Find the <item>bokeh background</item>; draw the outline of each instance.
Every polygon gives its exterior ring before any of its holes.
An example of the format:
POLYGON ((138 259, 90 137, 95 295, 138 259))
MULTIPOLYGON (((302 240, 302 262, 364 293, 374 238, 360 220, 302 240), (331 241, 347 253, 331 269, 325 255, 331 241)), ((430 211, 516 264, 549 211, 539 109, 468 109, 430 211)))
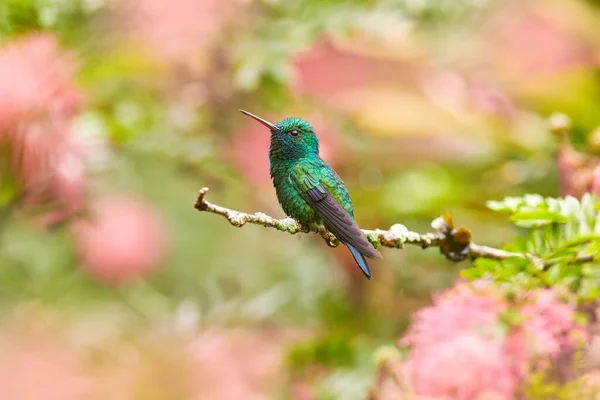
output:
POLYGON ((363 399, 375 375, 374 350, 397 339, 407 327, 412 312, 431 302, 431 294, 454 283, 462 266, 448 263, 435 249, 383 250, 384 259, 371 262, 375 280, 366 281, 344 248, 329 249, 316 235, 290 235, 256 226, 232 227, 223 218, 193 210, 198 188, 209 186, 208 200, 235 209, 282 217, 268 173, 269 132, 237 111, 243 108, 274 122, 289 116, 300 116, 313 123, 321 142, 321 155, 336 168, 350 190, 360 226, 371 230, 401 223, 414 231, 427 232, 432 219, 449 210, 457 223, 470 229, 476 242, 497 246, 510 239, 515 229, 485 207, 486 200, 532 192, 548 196, 561 195, 557 139, 548 132, 546 119, 553 110, 567 113, 573 121, 572 142, 581 151, 600 151, 600 116, 600 5, 597 1, 415 0, 114 0, 3 0, 0 5, 0 392, 5 399, 363 399))

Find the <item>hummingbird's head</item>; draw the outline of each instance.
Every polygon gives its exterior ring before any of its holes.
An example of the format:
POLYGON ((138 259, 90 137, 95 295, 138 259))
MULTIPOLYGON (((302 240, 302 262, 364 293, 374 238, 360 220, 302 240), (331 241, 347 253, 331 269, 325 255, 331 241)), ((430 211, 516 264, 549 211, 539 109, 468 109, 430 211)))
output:
POLYGON ((273 124, 246 111, 239 110, 244 114, 249 116, 269 128, 271 133, 271 152, 277 152, 289 159, 296 159, 318 154, 319 150, 319 143, 313 128, 307 121, 297 117, 293 117, 287 118, 275 124, 273 124))

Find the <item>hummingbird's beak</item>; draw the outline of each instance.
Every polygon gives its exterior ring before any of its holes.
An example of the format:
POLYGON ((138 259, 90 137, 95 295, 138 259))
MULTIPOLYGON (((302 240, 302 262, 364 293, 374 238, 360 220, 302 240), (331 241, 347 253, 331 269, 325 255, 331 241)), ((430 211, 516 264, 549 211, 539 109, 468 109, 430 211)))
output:
POLYGON ((254 119, 270 129, 271 131, 278 132, 280 131, 278 127, 271 123, 249 112, 240 109, 239 111, 244 114, 254 119))

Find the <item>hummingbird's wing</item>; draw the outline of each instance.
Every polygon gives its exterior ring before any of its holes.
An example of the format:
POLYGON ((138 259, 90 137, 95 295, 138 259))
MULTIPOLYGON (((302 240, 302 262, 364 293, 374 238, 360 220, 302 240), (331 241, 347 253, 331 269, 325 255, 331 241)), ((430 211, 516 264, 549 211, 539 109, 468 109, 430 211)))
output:
POLYGON ((352 246, 365 256, 372 258, 381 258, 381 255, 368 240, 366 236, 360 229, 357 223, 341 204, 340 205, 329 191, 312 172, 305 168, 300 167, 293 170, 289 175, 290 180, 308 203, 323 220, 330 231, 343 243, 352 246))

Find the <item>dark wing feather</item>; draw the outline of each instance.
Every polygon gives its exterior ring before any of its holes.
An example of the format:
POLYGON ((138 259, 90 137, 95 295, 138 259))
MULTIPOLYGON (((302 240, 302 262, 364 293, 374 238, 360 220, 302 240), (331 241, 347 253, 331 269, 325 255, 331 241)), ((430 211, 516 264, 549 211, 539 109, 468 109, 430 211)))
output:
POLYGON ((326 188, 320 183, 314 187, 305 190, 305 199, 315 211, 324 221, 326 226, 342 243, 351 245, 364 255, 371 258, 381 258, 381 254, 377 251, 367 239, 366 235, 362 232, 356 222, 344 208, 340 205, 326 188))

